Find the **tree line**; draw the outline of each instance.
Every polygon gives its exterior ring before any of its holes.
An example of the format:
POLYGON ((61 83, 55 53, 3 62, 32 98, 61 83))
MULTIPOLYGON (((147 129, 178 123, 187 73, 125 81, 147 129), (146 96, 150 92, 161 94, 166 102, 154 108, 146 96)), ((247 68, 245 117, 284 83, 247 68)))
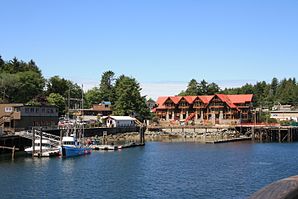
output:
MULTIPOLYGON (((44 78, 40 69, 32 59, 28 62, 16 59, 16 57, 11 60, 4 61, 0 55, 0 103, 22 103, 30 105, 56 105, 59 109, 59 115, 64 115, 67 111, 69 97, 74 98, 81 99, 83 91, 79 85, 71 81, 58 76, 54 76, 48 79, 44 78)), ((150 112, 146 105, 146 99, 140 93, 141 89, 139 84, 134 78, 123 75, 116 78, 114 72, 108 71, 102 74, 99 86, 91 89, 84 93, 84 108, 90 108, 93 104, 97 104, 103 101, 111 101, 114 115, 130 115, 135 116, 142 120, 151 117, 150 112)), ((74 101, 70 101, 70 107, 76 108, 77 102, 74 101)))
POLYGON ((179 95, 183 96, 190 95, 211 95, 219 93, 226 94, 254 94, 254 106, 256 107, 271 108, 275 105, 280 104, 287 104, 295 106, 298 106, 298 85, 295 78, 287 78, 280 80, 274 77, 270 83, 263 81, 256 82, 255 84, 246 84, 240 87, 220 89, 220 88, 215 82, 209 83, 204 80, 197 82, 194 78, 189 82, 186 90, 179 93, 179 95))

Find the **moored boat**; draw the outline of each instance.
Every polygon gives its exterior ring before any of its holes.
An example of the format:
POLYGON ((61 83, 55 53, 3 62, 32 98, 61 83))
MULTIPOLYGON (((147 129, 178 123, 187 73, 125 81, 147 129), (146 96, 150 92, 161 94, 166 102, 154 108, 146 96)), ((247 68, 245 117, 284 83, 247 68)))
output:
POLYGON ((65 158, 70 157, 78 156, 88 154, 92 153, 91 152, 91 148, 82 145, 77 141, 75 137, 71 136, 67 136, 62 138, 62 145, 60 148, 60 152, 61 156, 65 158))
MULTIPOLYGON (((49 140, 43 139, 42 138, 42 143, 40 143, 40 139, 36 139, 34 143, 35 147, 35 152, 40 150, 40 144, 42 148, 42 151, 48 151, 53 149, 52 145, 51 147, 51 142, 49 140)), ((33 152, 33 146, 30 147, 25 149, 25 152, 28 154, 32 154, 33 152)))

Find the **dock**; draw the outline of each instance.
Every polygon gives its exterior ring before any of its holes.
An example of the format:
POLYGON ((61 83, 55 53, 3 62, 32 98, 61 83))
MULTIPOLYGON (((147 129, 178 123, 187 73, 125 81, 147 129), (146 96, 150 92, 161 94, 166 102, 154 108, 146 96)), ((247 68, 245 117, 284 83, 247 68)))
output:
POLYGON ((127 148, 137 147, 139 146, 143 146, 146 144, 142 143, 135 143, 134 142, 130 143, 121 145, 110 145, 106 144, 102 145, 94 145, 90 146, 91 149, 96 150, 113 150, 111 151, 119 150, 127 148))
POLYGON ((237 138, 221 139, 220 140, 208 141, 204 142, 207 144, 213 144, 224 143, 233 142, 246 141, 250 141, 253 139, 250 137, 239 137, 237 138))
POLYGON ((53 149, 40 152, 39 150, 32 155, 35 157, 52 157, 59 156, 60 154, 58 147, 57 149, 53 149))

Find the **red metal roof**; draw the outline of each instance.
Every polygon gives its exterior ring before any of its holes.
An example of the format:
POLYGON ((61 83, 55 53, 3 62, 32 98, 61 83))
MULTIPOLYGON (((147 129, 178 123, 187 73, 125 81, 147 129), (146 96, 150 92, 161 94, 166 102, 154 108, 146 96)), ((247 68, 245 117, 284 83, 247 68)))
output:
POLYGON ((169 96, 161 96, 163 97, 158 97, 157 102, 156 102, 158 106, 156 109, 165 109, 164 103, 165 103, 168 98, 169 100, 169 96))
POLYGON ((218 97, 224 102, 231 108, 237 108, 235 104, 229 99, 227 95, 223 94, 216 94, 217 98, 218 97))
POLYGON ((183 98, 190 104, 194 103, 194 102, 197 98, 201 100, 204 104, 209 104, 210 101, 216 96, 221 100, 227 104, 230 108, 234 108, 238 109, 236 104, 248 102, 252 102, 253 96, 253 94, 247 94, 231 95, 219 94, 215 94, 217 95, 201 96, 163 96, 158 98, 157 101, 158 106, 157 109, 166 109, 166 108, 164 104, 169 98, 174 104, 178 104, 181 99, 183 98))
POLYGON ((231 101, 231 102, 235 104, 248 102, 252 102, 253 96, 253 94, 243 94, 239 95, 227 95, 227 96, 231 101))
POLYGON ((212 95, 208 96, 198 96, 198 97, 203 103, 208 104, 210 101, 214 96, 215 95, 212 95))
POLYGON ((192 104, 197 97, 198 96, 184 96, 183 98, 190 104, 192 104))
POLYGON ((170 96, 160 96, 162 97, 158 97, 157 102, 156 101, 157 105, 159 105, 159 106, 164 104, 165 102, 169 97, 170 96))
POLYGON ((169 98, 175 103, 173 104, 178 104, 182 97, 183 96, 173 96, 169 98))

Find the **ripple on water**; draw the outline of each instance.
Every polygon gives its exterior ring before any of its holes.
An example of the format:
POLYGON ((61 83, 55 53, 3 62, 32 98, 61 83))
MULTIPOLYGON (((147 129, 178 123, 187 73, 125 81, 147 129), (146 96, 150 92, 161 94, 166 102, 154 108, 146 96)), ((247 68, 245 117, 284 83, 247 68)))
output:
POLYGON ((207 145, 195 143, 168 143, 152 142, 143 147, 113 152, 94 152, 88 156, 66 159, 57 158, 49 159, 41 159, 21 158, 14 161, 1 161, 0 166, 1 180, 0 184, 1 198, 129 198, 245 198, 265 185, 273 181, 293 175, 298 173, 297 163, 298 159, 297 148, 298 144, 273 144, 230 143, 215 145, 207 145))

